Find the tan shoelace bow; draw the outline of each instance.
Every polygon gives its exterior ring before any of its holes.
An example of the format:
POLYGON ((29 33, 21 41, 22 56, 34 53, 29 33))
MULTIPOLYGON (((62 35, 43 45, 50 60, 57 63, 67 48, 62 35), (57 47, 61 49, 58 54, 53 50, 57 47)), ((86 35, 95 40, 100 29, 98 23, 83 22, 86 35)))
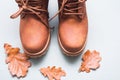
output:
POLYGON ((25 14, 35 14, 41 21, 42 22, 47 26, 49 26, 45 23, 47 22, 44 22, 42 17, 40 16, 41 12, 46 12, 44 13, 48 14, 48 11, 41 8, 42 6, 39 5, 42 3, 41 0, 16 0, 17 4, 18 2, 19 10, 17 12, 10 16, 12 19, 16 18, 23 13, 23 14, 27 15, 25 14), (28 3, 30 4, 32 5, 28 5, 28 3))
POLYGON ((84 6, 76 7, 74 6, 85 3, 86 0, 75 0, 77 1, 73 0, 75 2, 69 2, 69 0, 63 0, 63 3, 62 1, 61 6, 59 10, 50 20, 51 20, 56 17, 60 12, 62 16, 62 14, 67 15, 80 15, 81 17, 81 19, 84 13, 83 11, 79 12, 79 13, 75 11, 78 11, 80 8, 82 11, 83 7, 84 6))

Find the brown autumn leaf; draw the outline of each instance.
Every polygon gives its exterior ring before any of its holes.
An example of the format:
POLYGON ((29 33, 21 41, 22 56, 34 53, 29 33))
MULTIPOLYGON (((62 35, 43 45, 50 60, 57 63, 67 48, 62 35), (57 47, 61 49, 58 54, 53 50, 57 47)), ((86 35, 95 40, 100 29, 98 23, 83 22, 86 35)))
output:
POLYGON ((47 76, 49 80, 60 80, 61 76, 65 76, 66 75, 65 71, 62 70, 61 67, 57 68, 54 66, 50 68, 50 66, 46 67, 48 68, 41 68, 40 70, 42 74, 46 77, 47 76))
POLYGON ((14 48, 10 45, 6 43, 5 45, 4 43, 4 48, 6 52, 7 55, 6 62, 8 65, 8 69, 9 69, 11 74, 13 75, 11 76, 17 76, 18 78, 21 77, 25 77, 27 73, 28 69, 31 65, 32 64, 28 61, 28 57, 26 55, 19 52, 21 50, 18 48, 14 48))
POLYGON ((99 63, 101 60, 102 59, 99 54, 101 54, 95 50, 91 52, 90 50, 87 50, 83 56, 82 59, 83 61, 79 70, 82 72, 87 71, 85 72, 89 73, 91 69, 94 70, 98 68, 99 68, 100 64, 99 63))

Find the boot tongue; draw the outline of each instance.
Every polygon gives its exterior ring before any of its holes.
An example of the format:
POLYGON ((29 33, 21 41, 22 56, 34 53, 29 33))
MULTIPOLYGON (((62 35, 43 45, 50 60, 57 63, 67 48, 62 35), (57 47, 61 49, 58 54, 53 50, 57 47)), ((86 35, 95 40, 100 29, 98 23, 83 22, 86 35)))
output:
MULTIPOLYGON (((62 16, 65 20, 66 19, 72 18, 77 19, 77 16, 75 15, 64 15, 62 16)), ((73 9, 78 7, 77 3, 76 5, 72 4, 68 7, 66 6, 65 8, 69 10, 73 9)), ((78 0, 68 0, 66 4, 78 2, 78 0)), ((68 11, 64 11, 64 13, 71 13, 68 11)), ((75 13, 79 12, 77 11, 79 10, 74 10, 75 13)))
POLYGON ((37 15, 32 12, 30 10, 23 10, 23 14, 22 15, 24 16, 24 12, 25 14, 31 14, 34 15, 35 18, 41 20, 42 23, 45 24, 48 27, 48 17, 49 17, 48 12, 45 12, 41 10, 46 10, 47 11, 47 8, 48 8, 48 0, 28 0, 28 3, 27 4, 28 6, 34 7, 33 11, 34 10, 34 12, 37 12, 37 13, 39 16, 36 15, 37 15), (39 16, 40 16, 40 17, 39 16))
POLYGON ((79 0, 77 0, 68 0, 68 2, 75 2, 79 0))
POLYGON ((28 5, 35 6, 41 6, 39 5, 41 4, 39 0, 38 2, 33 0, 29 0, 28 5))
POLYGON ((83 0, 67 0, 66 5, 68 5, 63 8, 68 9, 66 10, 64 10, 63 13, 71 13, 69 15, 65 14, 61 14, 63 15, 61 16, 63 20, 64 20, 72 18, 78 20, 76 21, 81 21, 84 15, 81 14, 82 15, 75 15, 74 13, 78 14, 76 13, 80 14, 79 13, 84 13, 84 9, 79 7, 83 7, 84 3, 80 2, 82 3, 79 2, 83 0), (68 10, 71 10, 71 12, 69 11, 68 10), (79 8, 81 9, 76 9, 79 8), (72 13, 73 13, 73 14, 72 15, 72 13))

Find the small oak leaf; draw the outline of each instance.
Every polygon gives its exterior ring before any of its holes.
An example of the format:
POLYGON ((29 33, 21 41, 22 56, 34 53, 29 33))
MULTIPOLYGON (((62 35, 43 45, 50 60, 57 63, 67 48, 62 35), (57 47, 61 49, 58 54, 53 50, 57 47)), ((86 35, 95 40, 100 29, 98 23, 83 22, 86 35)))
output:
POLYGON ((65 76, 67 74, 60 68, 61 67, 57 68, 54 66, 50 68, 50 66, 46 67, 48 68, 41 68, 40 70, 42 74, 46 77, 47 76, 49 80, 55 80, 53 79, 57 80, 60 80, 61 76, 65 76))
POLYGON ((101 60, 101 58, 99 54, 101 54, 99 52, 95 51, 95 50, 91 52, 90 50, 87 50, 83 56, 82 59, 83 61, 79 70, 82 72, 86 71, 87 73, 90 72, 91 69, 94 70, 98 68, 99 68, 100 64, 99 63, 101 60))
POLYGON ((28 57, 26 55, 19 52, 21 50, 18 48, 12 48, 12 46, 8 44, 4 44, 4 47, 7 55, 6 62, 8 64, 8 68, 10 71, 10 72, 13 76, 22 77, 26 76, 28 69, 28 67, 32 66, 30 65, 32 64, 28 61, 28 57))

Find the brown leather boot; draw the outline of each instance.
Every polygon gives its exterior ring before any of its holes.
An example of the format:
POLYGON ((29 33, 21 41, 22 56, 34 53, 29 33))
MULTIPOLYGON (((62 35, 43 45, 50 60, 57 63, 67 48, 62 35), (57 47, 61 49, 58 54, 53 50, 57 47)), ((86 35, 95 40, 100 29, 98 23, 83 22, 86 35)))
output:
POLYGON ((19 16, 20 14, 20 36, 23 47, 24 50, 27 55, 31 57, 38 57, 44 54, 48 47, 50 40, 50 29, 48 23, 48 0, 16 0, 16 3, 17 1, 19 7, 19 11, 12 15, 11 18, 15 18, 19 16))
POLYGON ((59 4, 59 23, 58 38, 60 46, 66 55, 71 56, 76 56, 84 49, 86 41, 88 30, 88 21, 87 17, 86 10, 85 0, 58 0, 59 4))

